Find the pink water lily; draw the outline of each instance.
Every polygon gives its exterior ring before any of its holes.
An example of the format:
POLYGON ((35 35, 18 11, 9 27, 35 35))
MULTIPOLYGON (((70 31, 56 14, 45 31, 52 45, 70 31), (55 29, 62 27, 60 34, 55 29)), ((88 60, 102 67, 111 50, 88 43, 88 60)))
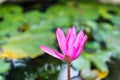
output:
POLYGON ((63 31, 59 28, 57 28, 56 33, 56 35, 59 47, 60 47, 62 53, 58 52, 56 49, 52 49, 48 47, 44 46, 40 46, 41 49, 45 52, 52 56, 61 60, 63 60, 67 62, 70 62, 78 58, 82 52, 84 48, 84 46, 87 40, 87 34, 86 36, 82 30, 76 35, 76 29, 73 25, 73 27, 68 29, 66 36, 64 35, 63 31))

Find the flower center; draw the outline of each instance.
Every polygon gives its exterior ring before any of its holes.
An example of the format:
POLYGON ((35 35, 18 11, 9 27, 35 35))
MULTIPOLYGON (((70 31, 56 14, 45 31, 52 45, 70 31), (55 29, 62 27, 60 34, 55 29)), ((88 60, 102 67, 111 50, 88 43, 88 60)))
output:
POLYGON ((72 60, 70 56, 66 55, 65 54, 64 61, 69 62, 73 61, 72 60))

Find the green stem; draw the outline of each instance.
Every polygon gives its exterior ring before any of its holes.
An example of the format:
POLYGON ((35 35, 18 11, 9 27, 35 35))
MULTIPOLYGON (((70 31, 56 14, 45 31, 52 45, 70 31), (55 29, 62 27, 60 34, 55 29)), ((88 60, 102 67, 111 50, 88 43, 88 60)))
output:
POLYGON ((70 80, 70 69, 71 63, 69 61, 67 65, 68 65, 68 80, 70 80))

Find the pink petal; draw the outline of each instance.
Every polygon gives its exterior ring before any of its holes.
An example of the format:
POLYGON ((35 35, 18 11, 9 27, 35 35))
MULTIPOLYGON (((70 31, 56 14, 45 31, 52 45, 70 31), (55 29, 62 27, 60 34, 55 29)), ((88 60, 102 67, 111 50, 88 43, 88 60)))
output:
POLYGON ((78 33, 78 34, 73 46, 77 49, 77 48, 79 44, 82 40, 82 39, 84 36, 84 34, 82 30, 78 33))
POLYGON ((71 34, 71 30, 72 29, 68 28, 68 31, 66 35, 66 40, 68 40, 71 34))
POLYGON ((72 28, 72 32, 76 37, 76 29, 74 25, 72 28))
POLYGON ((62 60, 64 60, 64 56, 55 49, 54 50, 54 51, 58 57, 59 56, 62 60))
POLYGON ((79 57, 84 48, 84 46, 87 40, 87 36, 85 35, 82 40, 80 44, 79 43, 79 47, 76 53, 73 57, 73 59, 75 59, 79 57))
POLYGON ((66 40, 65 36, 63 32, 60 28, 57 28, 56 33, 57 38, 59 46, 63 54, 65 54, 67 50, 66 47, 66 40))
POLYGON ((71 28, 68 28, 68 30, 66 36, 66 40, 69 40, 71 33, 72 33, 76 34, 76 30, 74 25, 71 30, 71 28))
POLYGON ((68 48, 72 47, 73 44, 76 37, 76 33, 75 30, 76 32, 75 27, 73 27, 69 38, 67 41, 67 46, 68 48))
POLYGON ((85 35, 80 45, 81 47, 85 47, 84 46, 87 40, 87 35, 85 35))
POLYGON ((83 51, 83 47, 81 47, 77 50, 76 54, 72 57, 72 60, 74 60, 78 58, 82 52, 83 51))
POLYGON ((45 52, 54 57, 62 60, 62 58, 60 56, 56 55, 55 51, 52 49, 48 47, 44 46, 40 46, 41 49, 45 52))
POLYGON ((67 54, 68 56, 72 57, 75 53, 75 49, 72 45, 72 47, 69 47, 67 54))
POLYGON ((67 42, 67 48, 68 52, 67 50, 67 55, 71 56, 72 54, 73 56, 74 52, 73 54, 74 50, 73 44, 76 38, 76 31, 75 27, 72 27, 72 30, 69 38, 67 42))

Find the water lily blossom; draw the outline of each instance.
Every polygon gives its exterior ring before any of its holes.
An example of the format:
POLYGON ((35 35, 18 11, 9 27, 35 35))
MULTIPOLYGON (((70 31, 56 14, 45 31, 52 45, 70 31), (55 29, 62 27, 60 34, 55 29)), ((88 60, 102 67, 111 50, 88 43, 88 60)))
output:
POLYGON ((66 34, 66 37, 63 32, 60 28, 57 28, 56 33, 56 35, 59 47, 61 51, 62 52, 58 52, 56 49, 52 49, 46 46, 40 46, 41 49, 45 52, 52 56, 61 60, 63 60, 67 62, 70 62, 78 58, 82 52, 84 48, 84 46, 87 40, 87 34, 86 36, 82 30, 77 34, 76 33, 76 28, 74 26, 71 28, 69 28, 66 34))

